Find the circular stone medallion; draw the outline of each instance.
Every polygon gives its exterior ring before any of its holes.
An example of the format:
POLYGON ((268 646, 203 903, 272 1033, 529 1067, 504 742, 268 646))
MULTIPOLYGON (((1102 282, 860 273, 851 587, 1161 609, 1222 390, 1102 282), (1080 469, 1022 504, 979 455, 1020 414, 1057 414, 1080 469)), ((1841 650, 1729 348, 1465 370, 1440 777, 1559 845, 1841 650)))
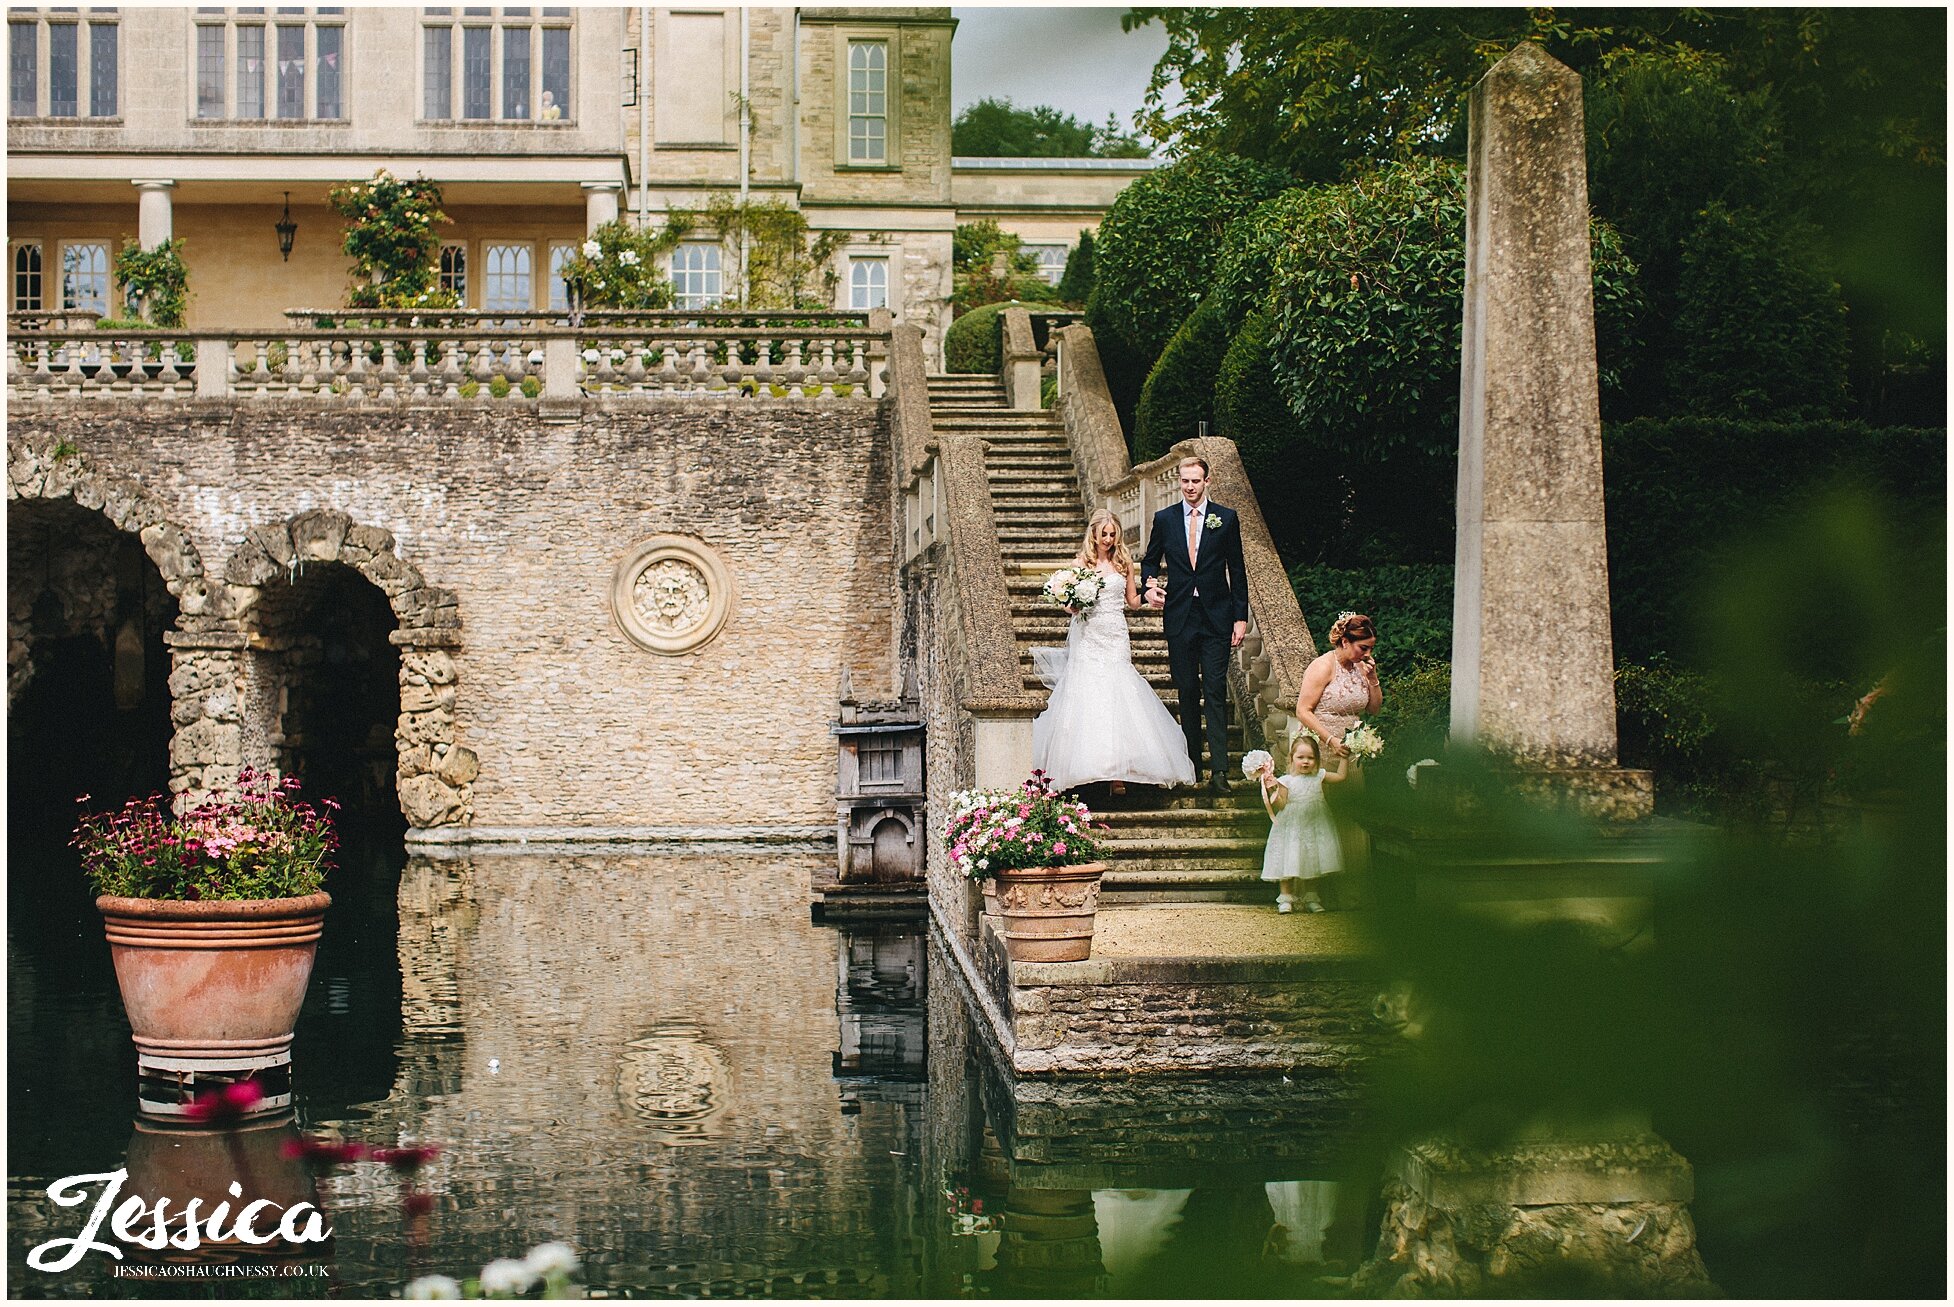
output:
POLYGON ((696 538, 663 534, 638 543, 615 571, 610 597, 613 614, 624 634, 642 649, 670 656, 685 653, 709 641, 723 626, 730 611, 732 595, 731 575, 715 551, 696 538))

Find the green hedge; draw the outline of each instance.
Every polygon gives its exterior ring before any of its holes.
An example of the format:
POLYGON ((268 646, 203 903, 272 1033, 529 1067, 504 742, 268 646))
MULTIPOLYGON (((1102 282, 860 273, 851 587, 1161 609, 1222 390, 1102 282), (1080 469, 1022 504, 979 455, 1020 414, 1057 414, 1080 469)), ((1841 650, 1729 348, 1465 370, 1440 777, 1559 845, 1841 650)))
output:
POLYGON ((970 373, 999 374, 1002 362, 1001 313, 1008 308, 1019 307, 1035 310, 1050 310, 1050 304, 1035 304, 1017 300, 1009 300, 984 305, 960 315, 945 333, 944 342, 946 369, 952 373, 970 373))
POLYGON ((1605 428, 1603 452, 1614 641, 1618 659, 1642 662, 1666 652, 1688 659, 1700 652, 1696 641, 1703 624, 1690 612, 1699 580, 1711 576, 1732 543, 1786 515, 1823 485, 1845 481, 1866 486, 1897 506, 1895 510, 1924 529, 1945 519, 1946 430, 1871 427, 1855 422, 1766 423, 1711 419, 1642 419, 1605 428))
POLYGON ((1230 344, 1231 324, 1225 309, 1212 294, 1192 313, 1171 338, 1144 384, 1137 407, 1133 441, 1134 461, 1146 461, 1161 456, 1177 442, 1198 435, 1201 421, 1215 423, 1214 396, 1217 374, 1230 344))
POLYGON ((1342 569, 1325 566, 1300 566, 1290 569, 1289 578, 1311 633, 1321 643, 1339 612, 1356 611, 1370 615, 1376 623, 1379 637, 1376 654, 1381 677, 1404 675, 1423 665, 1451 660, 1453 569, 1452 565, 1391 565, 1357 569, 1342 569))
POLYGON ((1288 176, 1263 164, 1229 154, 1193 154, 1141 177, 1121 191, 1100 225, 1093 257, 1094 282, 1085 306, 1086 320, 1095 333, 1111 389, 1129 430, 1141 386, 1173 333, 1211 287, 1212 274, 1228 225, 1289 184, 1288 176))

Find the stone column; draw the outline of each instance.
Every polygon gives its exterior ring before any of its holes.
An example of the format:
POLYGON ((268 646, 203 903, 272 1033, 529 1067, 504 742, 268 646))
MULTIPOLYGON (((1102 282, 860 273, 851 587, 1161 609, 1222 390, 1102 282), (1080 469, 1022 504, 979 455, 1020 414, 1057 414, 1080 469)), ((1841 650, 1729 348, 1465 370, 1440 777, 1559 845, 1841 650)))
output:
POLYGON ((173 180, 137 180, 132 183, 139 190, 139 243, 144 250, 154 249, 172 239, 173 225, 173 205, 171 193, 176 184, 173 180))
POLYGON ((1643 816, 1650 810, 1649 776, 1618 769, 1580 77, 1536 46, 1523 43, 1490 69, 1471 95, 1451 731, 1456 741, 1476 741, 1577 797, 1583 807, 1618 817, 1643 816))
POLYGON ((190 810, 218 794, 234 791, 243 758, 243 692, 245 633, 233 630, 166 631, 164 641, 171 651, 172 671, 169 679, 173 733, 170 748, 170 789, 178 812, 190 810))
POLYGON ((616 220, 619 214, 621 182, 586 182, 581 185, 586 194, 587 234, 594 231, 601 225, 616 220))

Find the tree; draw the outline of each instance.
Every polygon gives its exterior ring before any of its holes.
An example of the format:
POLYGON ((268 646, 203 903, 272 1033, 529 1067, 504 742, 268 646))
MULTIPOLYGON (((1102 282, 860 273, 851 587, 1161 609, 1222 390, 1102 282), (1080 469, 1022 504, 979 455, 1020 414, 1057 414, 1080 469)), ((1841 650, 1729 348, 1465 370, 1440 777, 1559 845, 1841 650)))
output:
POLYGON ((438 184, 425 178, 400 179, 382 167, 369 182, 346 183, 329 189, 328 202, 347 222, 341 248, 354 262, 346 303, 351 308, 432 309, 456 307, 454 294, 438 286, 439 226, 451 221, 441 209, 442 193, 438 184))
POLYGON ((1021 237, 1002 230, 994 220, 984 219, 957 226, 953 235, 953 304, 959 314, 984 305, 1015 299, 1049 302, 1059 298, 1057 291, 1045 280, 1035 256, 1023 251, 1021 237))
POLYGON ((1151 150, 1137 138, 1120 132, 1112 115, 1104 126, 1097 128, 1051 106, 1040 105, 1020 110, 1007 98, 985 98, 965 108, 953 121, 952 151, 958 156, 1065 158, 1101 157, 1114 158, 1146 158, 1151 150))
MULTIPOLYGON (((1375 163, 1421 156, 1463 157, 1469 90, 1490 64, 1521 40, 1534 40, 1587 79, 1590 91, 1623 65, 1652 60, 1717 81, 1735 102, 1741 139, 1754 138, 1760 109, 1781 144, 1772 192, 1723 193, 1727 183, 1713 181, 1693 196, 1678 185, 1671 201, 1683 229, 1712 201, 1808 217, 1819 225, 1815 252, 1822 266, 1835 268, 1851 305, 1861 393, 1881 392, 1889 358, 1945 357, 1945 13, 1939 9, 1290 9, 1202 7, 1132 10, 1123 21, 1128 28, 1160 21, 1168 36, 1139 124, 1175 156, 1199 150, 1228 151, 1287 169, 1305 180, 1337 180, 1375 163)), ((1686 145, 1660 140, 1644 145, 1616 144, 1610 153, 1642 152, 1627 165, 1703 174, 1686 145)), ((1636 241, 1635 223, 1597 197, 1596 209, 1636 241)), ((1731 143, 1712 142, 1711 158, 1732 159, 1731 143)), ((1739 163, 1735 171, 1753 181, 1759 170, 1739 163)), ((1654 269, 1658 296, 1665 269, 1654 269)))
POLYGON ((1095 280, 1094 263, 1095 258, 1094 237, 1092 230, 1082 230, 1079 235, 1079 242, 1069 255, 1065 269, 1057 288, 1057 295, 1060 302, 1070 306, 1083 307, 1090 295, 1095 280))

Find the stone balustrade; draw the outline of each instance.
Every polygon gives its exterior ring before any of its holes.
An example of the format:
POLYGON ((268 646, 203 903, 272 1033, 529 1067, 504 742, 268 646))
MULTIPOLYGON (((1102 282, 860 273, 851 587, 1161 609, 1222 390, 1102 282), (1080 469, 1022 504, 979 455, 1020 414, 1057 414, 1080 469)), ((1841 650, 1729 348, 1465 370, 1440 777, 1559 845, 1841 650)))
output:
POLYGON ((887 321, 871 324, 865 314, 686 314, 586 315, 581 327, 544 316, 498 317, 476 313, 351 315, 301 309, 284 331, 206 332, 72 328, 47 318, 27 328, 16 318, 8 340, 8 394, 13 402, 139 397, 161 400, 293 400, 409 403, 610 400, 655 396, 881 398, 887 385, 887 321))

